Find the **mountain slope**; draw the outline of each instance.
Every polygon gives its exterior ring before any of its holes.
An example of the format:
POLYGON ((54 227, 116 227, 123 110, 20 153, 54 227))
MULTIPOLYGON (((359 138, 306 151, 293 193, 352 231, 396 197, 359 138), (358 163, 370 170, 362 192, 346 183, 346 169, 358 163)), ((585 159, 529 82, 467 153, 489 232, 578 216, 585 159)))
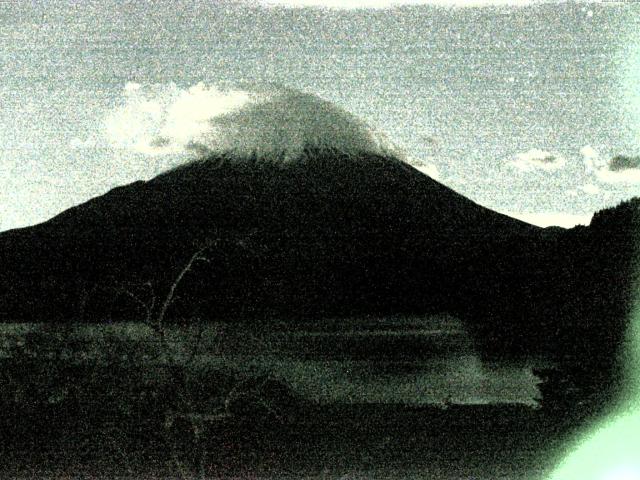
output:
POLYGON ((620 340, 620 321, 630 302, 631 268, 637 203, 597 216, 592 227, 567 230, 538 228, 481 207, 395 158, 365 152, 347 155, 333 150, 307 147, 296 161, 217 155, 165 173, 149 181, 126 185, 71 209, 40 225, 0 234, 0 314, 4 320, 87 321, 140 318, 143 312, 123 289, 147 301, 152 294, 161 297, 190 256, 204 244, 214 244, 206 252, 210 262, 197 264, 181 286, 180 297, 169 313, 174 320, 197 315, 204 318, 268 323, 274 319, 294 322, 331 316, 346 317, 357 314, 450 312, 463 318, 474 329, 487 356, 551 352, 555 355, 576 355, 588 347, 595 357, 606 357, 620 340), (603 238, 613 234, 606 249, 603 238))

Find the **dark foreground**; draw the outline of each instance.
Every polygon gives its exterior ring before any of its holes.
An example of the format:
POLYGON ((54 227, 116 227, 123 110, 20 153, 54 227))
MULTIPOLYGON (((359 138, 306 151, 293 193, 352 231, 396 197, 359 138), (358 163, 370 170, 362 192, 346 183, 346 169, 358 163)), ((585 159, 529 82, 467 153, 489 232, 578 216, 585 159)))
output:
POLYGON ((282 422, 276 419, 234 418, 208 424, 200 433, 202 441, 197 445, 193 430, 187 423, 167 425, 147 423, 143 426, 125 425, 110 421, 68 425, 70 418, 23 418, 28 431, 3 431, 4 447, 0 477, 5 478, 346 478, 487 479, 540 479, 545 477, 570 428, 566 421, 524 408, 467 407, 442 411, 381 406, 298 409, 300 417, 282 422))
MULTIPOLYGON (((203 478, 432 479, 544 479, 574 431, 586 421, 586 411, 581 409, 566 410, 534 409, 524 406, 451 406, 444 408, 385 405, 316 405, 290 398, 280 386, 264 384, 260 398, 246 398, 212 415, 182 415, 166 407, 175 403, 176 392, 164 392, 162 397, 145 394, 141 385, 137 400, 123 403, 109 395, 119 392, 85 394, 80 391, 75 401, 57 403, 55 398, 47 399, 48 404, 3 405, 0 478, 203 478), (269 405, 260 402, 268 398, 269 405)), ((132 390, 136 379, 124 377, 123 381, 132 390)))
POLYGON ((183 332, 180 341, 166 341, 136 326, 119 326, 117 335, 106 328, 80 334, 72 329, 40 330, 17 325, 4 327, 0 365, 0 478, 178 478, 457 479, 544 479, 573 433, 597 410, 598 382, 592 379, 592 387, 578 386, 575 374, 541 372, 542 408, 512 405, 469 405, 411 406, 394 404, 322 403, 305 398, 280 380, 251 369, 239 369, 221 348, 215 356, 204 356, 198 345, 210 353, 215 346, 213 334, 203 343, 183 332))

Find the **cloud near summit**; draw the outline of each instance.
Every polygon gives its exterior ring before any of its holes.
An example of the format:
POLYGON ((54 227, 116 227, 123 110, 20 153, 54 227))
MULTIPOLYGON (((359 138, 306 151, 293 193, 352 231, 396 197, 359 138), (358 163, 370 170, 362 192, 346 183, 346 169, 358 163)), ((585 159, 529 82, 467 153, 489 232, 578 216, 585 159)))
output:
POLYGON ((279 158, 286 162, 297 159, 306 146, 331 149, 346 153, 365 152, 400 157, 399 149, 395 148, 383 133, 375 131, 358 118, 334 104, 314 95, 283 87, 258 87, 231 89, 201 84, 183 90, 174 85, 164 86, 144 86, 130 83, 125 87, 123 102, 106 120, 107 134, 113 146, 149 156, 175 155, 190 159, 212 154, 231 153, 238 157, 255 155, 259 158, 279 158))

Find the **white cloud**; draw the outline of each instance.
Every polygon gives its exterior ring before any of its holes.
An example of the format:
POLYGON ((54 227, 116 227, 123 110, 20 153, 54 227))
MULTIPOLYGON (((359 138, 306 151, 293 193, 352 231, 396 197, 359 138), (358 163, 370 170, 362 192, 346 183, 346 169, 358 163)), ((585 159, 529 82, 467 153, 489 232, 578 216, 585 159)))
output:
POLYGON ((91 138, 82 139, 77 137, 75 137, 70 140, 69 145, 71 149, 76 150, 80 150, 94 148, 97 146, 96 140, 91 138))
POLYGON ((131 92, 139 90, 141 88, 141 84, 136 82, 127 82, 125 86, 125 91, 127 92, 131 92))
POLYGON ((631 184, 640 183, 640 157, 636 156, 617 155, 608 160, 600 155, 595 149, 589 146, 585 146, 580 149, 586 171, 590 174, 594 175, 597 180, 604 183, 626 183, 631 184))
POLYGON ((580 149, 580 153, 586 161, 588 159, 593 159, 598 157, 599 153, 594 148, 589 145, 585 145, 580 149))
POLYGON ((440 174, 438 169, 434 162, 433 157, 427 157, 423 159, 420 159, 412 157, 407 157, 406 161, 415 168, 423 173, 436 180, 440 180, 440 174))
POLYGON ((618 171, 614 171, 607 169, 603 169, 596 172, 596 177, 601 181, 606 183, 623 184, 635 184, 640 183, 640 169, 629 169, 618 171))
POLYGON ((223 90, 216 87, 208 87, 201 83, 183 91, 173 84, 165 86, 144 86, 130 82, 125 85, 123 105, 110 114, 106 121, 107 135, 111 143, 119 147, 150 155, 185 153, 184 146, 198 136, 210 129, 209 119, 230 112, 241 107, 249 101, 249 93, 236 90, 223 90))
POLYGON ((174 86, 133 86, 129 84, 125 87, 123 104, 110 115, 106 122, 107 134, 112 144, 118 148, 152 156, 175 155, 191 158, 214 153, 233 153, 240 157, 256 155, 260 158, 281 158, 285 161, 297 159, 306 147, 331 149, 349 154, 363 152, 403 156, 381 132, 375 131, 353 115, 337 106, 316 96, 290 89, 270 87, 255 87, 243 89, 223 89, 201 83, 186 90, 174 86))
POLYGON ((416 167, 418 170, 427 175, 433 179, 437 180, 440 179, 440 174, 438 169, 436 165, 430 164, 424 164, 416 167))
POLYGON ((160 137, 170 137, 181 143, 186 143, 196 135, 205 133, 210 129, 209 123, 211 119, 238 110, 247 104, 251 99, 251 94, 245 91, 236 90, 222 91, 214 87, 208 88, 201 83, 185 91, 181 92, 177 99, 167 108, 166 115, 160 137))
POLYGON ((585 145, 580 149, 580 153, 582 156, 583 162, 588 173, 594 173, 599 170, 606 167, 607 162, 602 158, 597 150, 589 145, 585 145))
POLYGON ((506 215, 522 220, 528 223, 542 227, 554 226, 558 226, 566 228, 570 228, 579 225, 588 225, 590 222, 593 214, 571 214, 559 212, 538 213, 524 212, 505 212, 506 215))
POLYGON ((578 187, 578 189, 585 193, 592 195, 596 195, 602 192, 599 186, 591 183, 589 183, 578 187))
POLYGON ((562 156, 538 149, 533 148, 526 152, 516 154, 514 158, 510 161, 510 165, 524 172, 528 172, 536 170, 553 171, 560 169, 565 166, 566 161, 562 156))

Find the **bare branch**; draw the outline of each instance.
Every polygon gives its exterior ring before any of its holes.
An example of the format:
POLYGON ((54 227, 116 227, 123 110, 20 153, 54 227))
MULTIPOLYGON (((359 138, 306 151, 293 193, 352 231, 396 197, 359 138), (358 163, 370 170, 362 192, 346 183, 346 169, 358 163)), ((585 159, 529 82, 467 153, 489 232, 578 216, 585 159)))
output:
MULTIPOLYGON (((199 453, 199 476, 204 479, 207 453, 204 436, 205 426, 212 423, 221 422, 233 417, 232 404, 237 400, 245 396, 256 397, 254 401, 277 419, 282 419, 272 404, 260 397, 268 379, 263 379, 256 384, 255 379, 239 377, 223 398, 219 407, 207 412, 198 412, 198 402, 189 386, 189 370, 200 351, 205 331, 205 324, 196 316, 192 316, 189 323, 197 323, 197 330, 193 332, 193 341, 188 341, 191 348, 186 352, 173 342, 169 335, 165 322, 169 309, 179 298, 178 291, 185 277, 198 262, 211 263, 211 259, 207 255, 207 251, 217 244, 217 241, 208 241, 198 247, 179 271, 165 295, 158 297, 152 283, 148 282, 141 286, 120 286, 119 292, 129 297, 144 310, 146 323, 158 337, 160 346, 159 356, 163 357, 162 365, 168 373, 175 402, 172 407, 165 410, 164 432, 166 436, 172 459, 182 476, 186 478, 188 471, 184 461, 179 455, 173 430, 177 419, 185 420, 191 427, 196 443, 194 451, 199 453)), ((224 327, 216 327, 215 347, 223 361, 227 361, 222 346, 224 327)), ((250 240, 257 230, 255 230, 237 243, 240 248, 251 251, 250 240)))
POLYGON ((173 302, 176 290, 182 281, 184 277, 193 267, 196 262, 205 260, 207 258, 202 254, 212 246, 212 242, 208 242, 193 254, 187 263, 179 273, 175 280, 172 284, 159 312, 156 320, 158 325, 162 325, 168 309, 173 302))

